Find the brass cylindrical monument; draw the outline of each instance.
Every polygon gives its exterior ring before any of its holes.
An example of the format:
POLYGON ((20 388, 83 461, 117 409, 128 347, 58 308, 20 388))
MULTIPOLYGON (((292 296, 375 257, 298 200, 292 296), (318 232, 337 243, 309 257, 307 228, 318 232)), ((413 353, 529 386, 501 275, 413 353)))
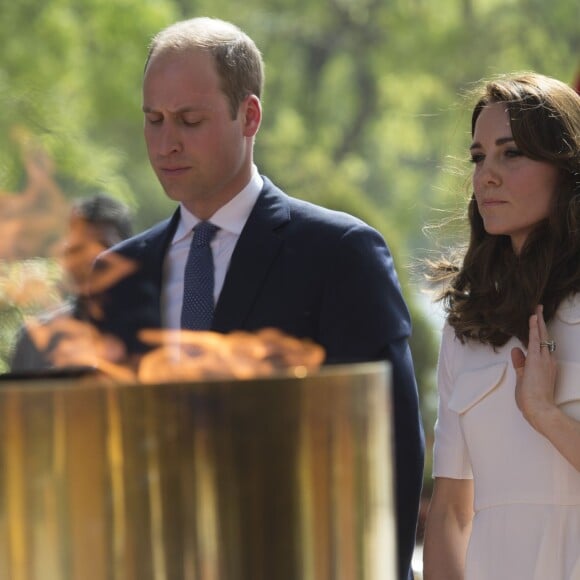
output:
POLYGON ((395 579, 395 548, 391 448, 389 367, 381 363, 328 367, 308 376, 278 376, 266 379, 149 385, 104 385, 92 380, 0 381, 0 578, 14 580, 385 580, 395 579))

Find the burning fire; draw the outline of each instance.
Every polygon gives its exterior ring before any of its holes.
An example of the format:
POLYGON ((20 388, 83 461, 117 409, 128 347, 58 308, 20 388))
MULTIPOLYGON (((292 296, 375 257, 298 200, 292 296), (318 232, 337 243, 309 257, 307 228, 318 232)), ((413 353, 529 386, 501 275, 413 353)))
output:
POLYGON ((151 330, 143 331, 141 338, 146 343, 159 346, 141 359, 138 369, 138 379, 145 383, 178 380, 199 380, 228 378, 245 379, 270 376, 290 369, 296 374, 305 374, 317 369, 323 362, 325 353, 322 347, 308 340, 301 340, 284 334, 277 329, 267 328, 254 333, 236 331, 225 335, 213 332, 193 331, 151 330))
MULTIPOLYGON (((77 281, 74 291, 86 297, 88 281, 83 269, 88 267, 87 255, 96 255, 89 240, 82 241, 83 231, 70 223, 67 238, 64 233, 71 206, 53 178, 54 165, 47 153, 22 129, 13 133, 21 149, 27 180, 23 191, 15 193, 0 190, 0 226, 4 232, 0 242, 0 308, 17 310, 26 320, 26 330, 37 350, 45 356, 55 368, 88 367, 95 369, 104 377, 115 381, 133 383, 155 383, 171 381, 262 377, 291 370, 295 374, 305 374, 318 368, 324 360, 324 350, 313 342, 288 336, 275 329, 264 329, 254 333, 238 331, 225 335, 219 333, 170 330, 145 330, 140 337, 143 343, 152 347, 151 351, 136 358, 127 358, 125 346, 115 337, 100 334, 92 325, 73 316, 71 308, 57 309, 65 300, 63 290, 67 285, 63 277, 66 272, 77 272, 77 281)), ((90 283, 92 293, 98 294, 135 270, 135 264, 120 255, 110 252, 102 259, 105 267, 91 272, 90 283)), ((97 301, 89 301, 90 314, 95 320, 100 317, 97 301)), ((5 342, 7 329, 0 327, 0 343, 5 342)))
POLYGON ((19 192, 0 191, 0 224, 3 233, 0 239, 0 259, 17 260, 40 256, 50 256, 54 243, 63 236, 66 228, 66 222, 62 217, 68 214, 69 204, 54 178, 54 163, 46 151, 23 128, 14 128, 12 135, 20 149, 26 175, 26 182, 23 190, 19 192))
POLYGON ((217 379, 247 379, 265 377, 289 371, 296 375, 305 375, 318 369, 323 362, 325 353, 322 347, 309 340, 294 338, 270 327, 253 333, 238 330, 228 334, 206 331, 154 329, 142 331, 140 338, 144 343, 153 346, 152 350, 133 361, 126 361, 124 345, 114 337, 100 334, 90 324, 67 317, 58 317, 47 323, 32 322, 28 326, 28 331, 39 351, 50 349, 50 359, 56 368, 77 367, 81 366, 94 368, 104 377, 118 382, 135 383, 161 383, 177 381, 195 381, 217 379))

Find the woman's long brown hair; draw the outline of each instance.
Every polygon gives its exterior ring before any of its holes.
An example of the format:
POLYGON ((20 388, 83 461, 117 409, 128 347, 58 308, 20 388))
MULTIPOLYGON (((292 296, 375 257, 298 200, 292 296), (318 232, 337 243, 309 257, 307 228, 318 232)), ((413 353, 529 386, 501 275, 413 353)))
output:
POLYGON ((553 164, 559 171, 556 199, 550 216, 536 227, 528 237, 519 255, 514 254, 509 236, 487 234, 473 194, 468 207, 470 237, 467 249, 460 262, 444 259, 431 264, 430 279, 443 285, 439 298, 444 304, 448 321, 461 341, 476 340, 496 347, 504 344, 514 335, 527 345, 529 318, 537 304, 543 304, 545 320, 550 320, 563 300, 572 293, 580 291, 580 95, 561 81, 533 73, 501 76, 485 84, 472 113, 472 135, 481 110, 490 103, 505 102, 515 143, 527 157, 553 164))

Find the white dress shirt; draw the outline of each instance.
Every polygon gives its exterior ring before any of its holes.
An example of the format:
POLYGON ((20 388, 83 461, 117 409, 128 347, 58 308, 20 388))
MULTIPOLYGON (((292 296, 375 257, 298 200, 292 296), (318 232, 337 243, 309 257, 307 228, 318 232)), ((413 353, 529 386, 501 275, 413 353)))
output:
MULTIPOLYGON (((236 244, 248 218, 263 187, 263 180, 259 174, 257 168, 253 166, 251 180, 234 198, 216 212, 209 221, 220 228, 211 242, 211 246, 214 264, 214 302, 217 303, 236 244)), ((183 296, 184 272, 194 228, 201 221, 180 204, 180 219, 164 261, 162 290, 161 295, 161 314, 163 327, 168 328, 179 329, 180 325, 183 296)))

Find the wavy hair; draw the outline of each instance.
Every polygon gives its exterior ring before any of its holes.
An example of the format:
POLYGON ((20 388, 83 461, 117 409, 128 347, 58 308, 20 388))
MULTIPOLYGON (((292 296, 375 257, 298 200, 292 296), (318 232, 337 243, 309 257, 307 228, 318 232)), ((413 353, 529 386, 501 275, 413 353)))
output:
POLYGON ((489 103, 506 103, 514 141, 524 155, 532 159, 553 164, 559 171, 555 200, 549 217, 537 225, 527 238, 519 255, 513 251, 509 236, 491 235, 486 232, 473 193, 467 207, 470 236, 466 251, 458 260, 444 259, 431 264, 430 280, 443 284, 438 299, 442 301, 450 324, 461 341, 474 340, 497 347, 503 345, 514 335, 527 345, 529 317, 538 304, 543 304, 545 317, 548 322, 554 315, 559 305, 567 296, 580 290, 580 96, 571 87, 555 79, 534 73, 519 73, 497 77, 483 84, 473 110, 471 123, 472 135, 479 115, 489 103))

